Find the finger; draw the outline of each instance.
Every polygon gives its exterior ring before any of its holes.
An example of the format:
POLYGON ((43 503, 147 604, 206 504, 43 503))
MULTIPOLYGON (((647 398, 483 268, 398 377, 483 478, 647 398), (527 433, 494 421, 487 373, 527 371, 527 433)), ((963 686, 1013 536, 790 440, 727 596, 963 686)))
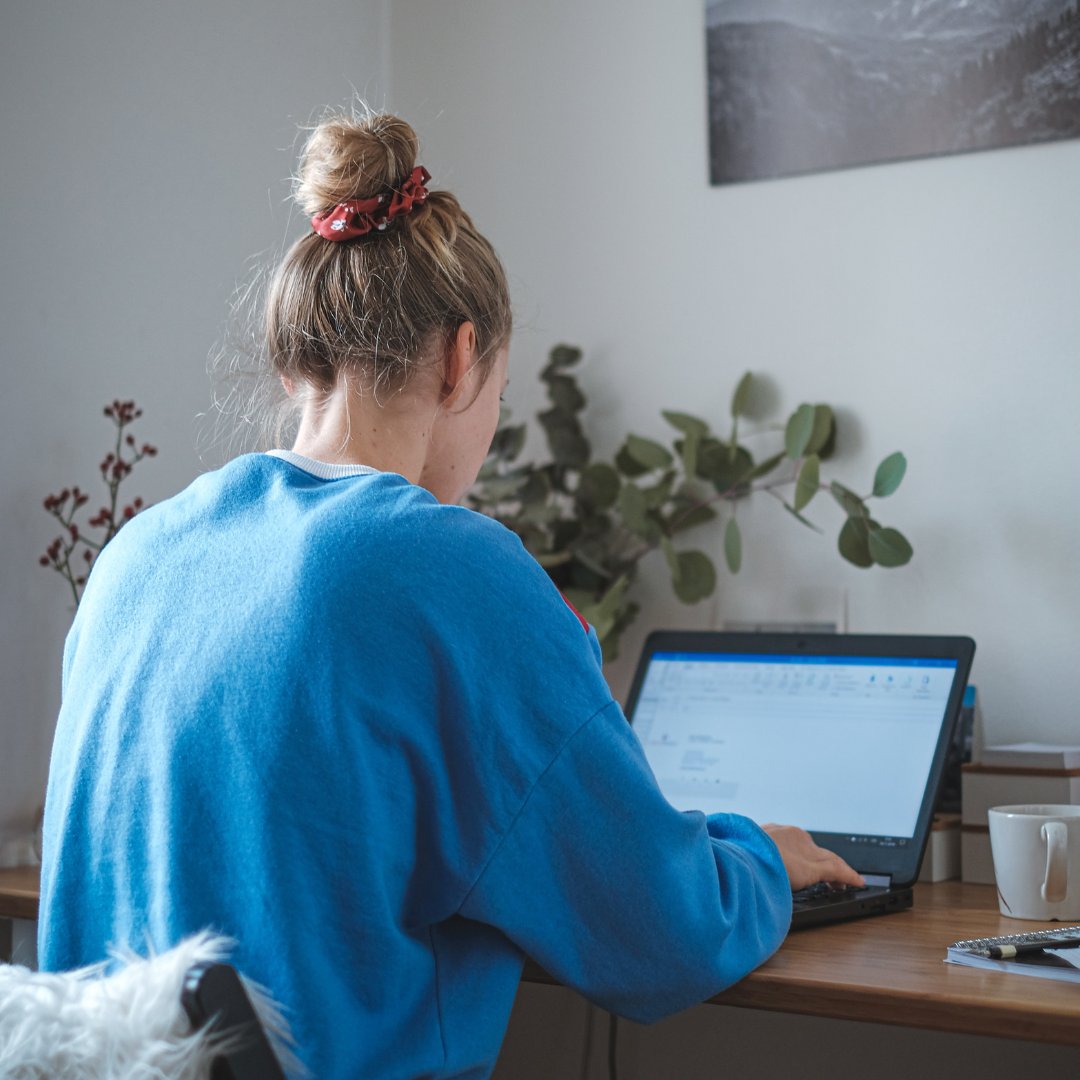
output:
POLYGON ((824 861, 828 867, 822 879, 860 887, 865 886, 865 881, 862 876, 837 855, 830 853, 830 858, 824 861))

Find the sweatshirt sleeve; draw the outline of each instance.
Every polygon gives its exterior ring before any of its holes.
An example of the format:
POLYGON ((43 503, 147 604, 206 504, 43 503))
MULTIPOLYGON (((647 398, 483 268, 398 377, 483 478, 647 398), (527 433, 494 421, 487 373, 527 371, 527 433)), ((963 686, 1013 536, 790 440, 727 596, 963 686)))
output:
POLYGON ((460 914, 497 927, 553 976, 605 1008, 636 1021, 649 1022, 698 1003, 736 982, 774 952, 787 932, 791 914, 791 891, 779 853, 770 838, 748 818, 732 814, 705 815, 677 811, 661 794, 638 741, 614 701, 576 731, 538 781, 464 901, 460 914))

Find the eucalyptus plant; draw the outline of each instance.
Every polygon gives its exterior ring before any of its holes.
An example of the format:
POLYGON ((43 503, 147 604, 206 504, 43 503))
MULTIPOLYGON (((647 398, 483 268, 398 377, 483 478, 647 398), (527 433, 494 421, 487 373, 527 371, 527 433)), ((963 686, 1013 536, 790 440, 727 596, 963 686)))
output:
POLYGON ((514 531, 567 598, 596 629, 607 660, 616 656, 620 635, 640 611, 629 592, 641 559, 658 549, 666 559, 675 596, 690 605, 713 594, 718 574, 706 551, 678 546, 684 532, 713 521, 722 529, 722 546, 728 571, 739 572, 745 548, 737 514, 740 500, 761 492, 778 500, 795 521, 819 533, 823 531, 803 514, 818 493, 827 492, 844 513, 837 543, 840 556, 858 567, 900 567, 910 560, 913 548, 898 530, 880 525, 871 512, 870 501, 895 493, 906 472, 906 458, 896 451, 878 465, 869 494, 861 495, 822 475, 822 464, 832 456, 836 440, 836 416, 828 404, 801 404, 774 433, 783 444, 759 461, 740 439, 740 422, 746 421, 755 381, 751 373, 743 374, 732 396, 727 438, 714 433, 705 420, 682 412, 661 412, 672 432, 669 444, 629 433, 611 462, 595 460, 580 419, 587 400, 571 370, 582 360, 580 348, 556 345, 540 375, 550 406, 537 415, 548 445, 550 461, 519 463, 527 438, 527 424, 512 424, 506 410, 469 500, 471 507, 495 518, 514 531))

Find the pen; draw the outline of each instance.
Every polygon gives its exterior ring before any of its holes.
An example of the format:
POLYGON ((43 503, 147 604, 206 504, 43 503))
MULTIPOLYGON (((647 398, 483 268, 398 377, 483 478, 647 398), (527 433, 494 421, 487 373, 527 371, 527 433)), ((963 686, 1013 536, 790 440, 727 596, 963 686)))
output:
POLYGON ((1023 942, 1011 945, 992 945, 987 948, 986 955, 991 958, 1000 959, 1007 959, 1021 955, 1030 954, 1052 949, 1080 948, 1080 939, 1073 939, 1057 941, 1050 940, 1039 942, 1023 942))

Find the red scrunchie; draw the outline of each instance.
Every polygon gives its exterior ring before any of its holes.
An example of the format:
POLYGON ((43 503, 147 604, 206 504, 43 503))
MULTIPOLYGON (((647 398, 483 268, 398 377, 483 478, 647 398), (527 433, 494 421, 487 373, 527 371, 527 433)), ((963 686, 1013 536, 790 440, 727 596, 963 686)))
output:
POLYGON ((314 215, 311 220, 314 231, 324 238, 333 241, 347 240, 385 229, 390 219, 410 213, 415 206, 423 203, 427 199, 428 191, 425 185, 432 177, 423 166, 417 166, 403 183, 389 195, 381 195, 365 199, 347 200, 326 213, 314 215))

